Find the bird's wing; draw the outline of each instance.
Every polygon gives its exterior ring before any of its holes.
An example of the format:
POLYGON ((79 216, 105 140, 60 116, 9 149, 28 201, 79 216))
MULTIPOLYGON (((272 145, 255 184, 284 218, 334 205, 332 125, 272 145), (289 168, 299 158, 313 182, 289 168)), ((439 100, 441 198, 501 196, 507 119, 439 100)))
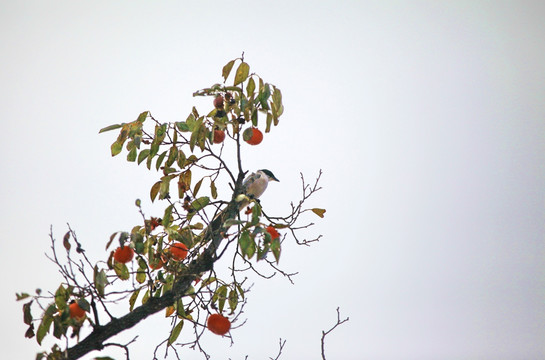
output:
POLYGON ((260 175, 256 173, 251 173, 243 182, 243 186, 246 192, 246 189, 260 177, 260 175))

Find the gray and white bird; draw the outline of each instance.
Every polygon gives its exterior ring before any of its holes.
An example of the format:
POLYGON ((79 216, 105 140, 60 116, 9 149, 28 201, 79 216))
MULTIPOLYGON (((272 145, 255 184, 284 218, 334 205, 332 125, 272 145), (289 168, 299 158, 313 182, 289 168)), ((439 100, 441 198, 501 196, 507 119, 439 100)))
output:
POLYGON ((247 176, 243 183, 244 192, 245 198, 241 201, 239 207, 239 211, 241 210, 249 204, 250 199, 257 199, 266 191, 269 181, 275 181, 279 182, 272 172, 266 169, 261 169, 256 172, 251 174, 247 176))

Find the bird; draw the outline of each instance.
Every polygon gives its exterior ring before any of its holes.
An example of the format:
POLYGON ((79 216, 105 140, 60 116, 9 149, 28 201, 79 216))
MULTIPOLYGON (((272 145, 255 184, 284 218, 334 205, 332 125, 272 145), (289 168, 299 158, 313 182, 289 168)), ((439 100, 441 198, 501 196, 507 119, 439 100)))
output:
MULTIPOLYGON (((270 170, 262 169, 248 175, 242 183, 243 193, 238 195, 236 199, 238 203, 238 212, 247 207, 252 199, 258 199, 265 191, 270 181, 279 181, 270 170)), ((206 233, 210 231, 217 232, 222 224, 224 228, 223 231, 227 231, 232 224, 225 222, 227 220, 227 208, 222 210, 219 214, 217 214, 204 232, 206 233)), ((218 234, 222 235, 219 231, 218 234)))
POLYGON ((264 193, 267 188, 269 182, 274 181, 279 182, 279 181, 270 170, 265 169, 261 169, 254 173, 251 173, 243 182, 243 189, 245 197, 239 204, 239 211, 240 211, 249 204, 250 199, 257 199, 264 193))

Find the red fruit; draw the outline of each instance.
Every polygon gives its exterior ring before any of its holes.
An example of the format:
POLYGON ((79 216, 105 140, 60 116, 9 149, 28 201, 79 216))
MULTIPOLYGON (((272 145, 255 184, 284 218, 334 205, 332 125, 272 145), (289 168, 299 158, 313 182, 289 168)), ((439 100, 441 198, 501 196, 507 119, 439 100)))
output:
POLYGON ((86 312, 79 306, 77 302, 74 302, 69 305, 70 316, 71 318, 75 318, 77 320, 81 320, 86 317, 86 312))
POLYGON ((270 226, 269 225, 266 229, 266 230, 271 236, 272 240, 279 238, 280 235, 274 227, 270 226))
POLYGON ((225 317, 220 314, 213 314, 211 315, 210 315, 207 321, 207 326, 209 330, 215 334, 220 335, 224 335, 230 330, 231 324, 229 320, 225 317))
POLYGON ((134 254, 134 250, 127 245, 126 246, 120 247, 117 248, 114 253, 114 260, 117 262, 122 263, 126 263, 130 262, 133 258, 134 254))
POLYGON ((218 109, 223 109, 224 105, 224 100, 223 96, 219 95, 214 99, 213 103, 215 108, 218 109))
POLYGON ((188 249, 186 245, 182 243, 175 243, 170 247, 170 251, 173 258, 173 259, 178 261, 182 260, 186 258, 188 253, 188 249))
POLYGON ((255 128, 251 127, 253 128, 247 128, 243 133, 243 138, 248 144, 253 145, 257 145, 262 142, 263 138, 263 134, 262 133, 259 129, 255 128))
POLYGON ((218 144, 223 142, 225 138, 225 133, 224 131, 219 129, 215 129, 213 133, 213 143, 218 144))
POLYGON ((164 262, 160 257, 156 259, 152 261, 151 261, 149 265, 151 269, 156 270, 162 268, 164 264, 164 262))

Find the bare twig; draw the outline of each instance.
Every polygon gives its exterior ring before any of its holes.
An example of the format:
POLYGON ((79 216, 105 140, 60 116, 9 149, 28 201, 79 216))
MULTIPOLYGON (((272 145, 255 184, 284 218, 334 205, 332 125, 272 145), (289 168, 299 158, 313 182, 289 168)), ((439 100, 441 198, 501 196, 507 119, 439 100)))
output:
POLYGON ((340 325, 348 321, 349 317, 344 318, 346 319, 341 320, 339 307, 338 306, 336 310, 337 312, 337 321, 335 325, 327 331, 322 331, 321 344, 321 348, 322 360, 326 360, 325 351, 325 337, 340 325))
POLYGON ((280 357, 282 353, 282 351, 285 345, 286 341, 287 340, 282 340, 282 338, 280 338, 279 341, 279 350, 277 355, 274 359, 271 357, 268 358, 271 360, 278 360, 280 357))

